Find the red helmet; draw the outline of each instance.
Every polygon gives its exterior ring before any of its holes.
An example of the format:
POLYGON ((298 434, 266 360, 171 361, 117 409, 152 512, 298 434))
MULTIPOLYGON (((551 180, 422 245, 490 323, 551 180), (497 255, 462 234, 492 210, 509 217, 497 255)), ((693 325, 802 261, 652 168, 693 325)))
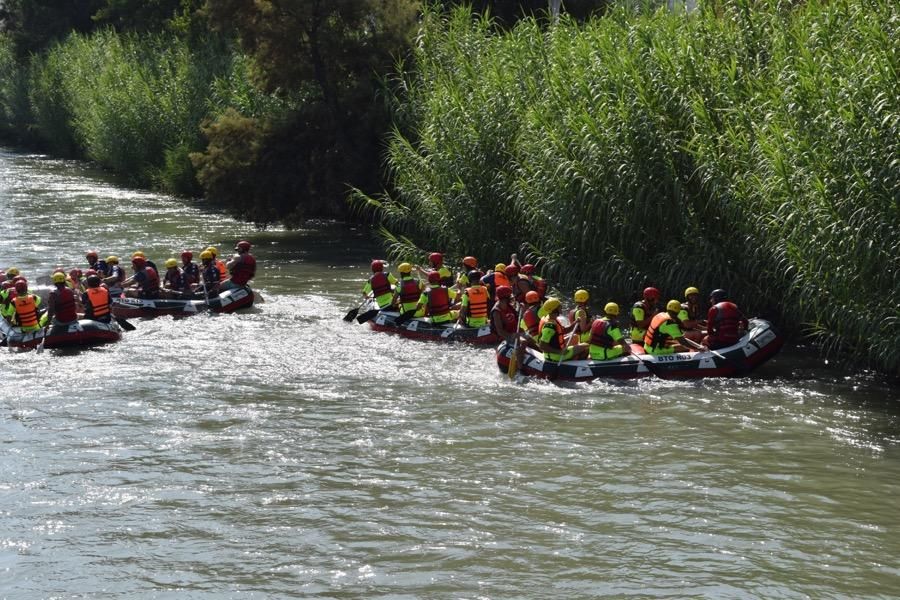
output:
POLYGON ((27 292, 28 286, 27 281, 23 278, 17 278, 14 285, 15 289, 18 293, 23 293, 27 292))
POLYGON ((648 300, 659 299, 660 293, 658 289, 654 287, 648 287, 643 290, 643 298, 648 300))
POLYGON ((437 267, 441 266, 443 263, 443 254, 436 252, 434 252, 429 255, 428 259, 431 264, 437 267))
POLYGON ((245 240, 241 240, 236 244, 235 249, 242 252, 246 252, 250 250, 251 246, 250 242, 245 240))
POLYGON ((380 260, 373 260, 371 263, 371 270, 374 272, 379 272, 383 271, 384 266, 384 262, 380 260))
POLYGON ((182 260, 191 261, 193 257, 193 253, 192 252, 188 250, 184 250, 181 254, 181 256, 182 260))
POLYGON ((519 275, 520 269, 518 265, 512 264, 507 266, 504 270, 505 274, 509 277, 514 277, 519 275))
POLYGON ((14 287, 14 281, 10 280, 4 280, 0 286, 3 289, 8 289, 14 287))
POLYGON ((69 276, 74 280, 81 278, 82 274, 83 274, 81 270, 77 268, 73 268, 69 273, 69 276))
POLYGON ((139 257, 133 257, 131 261, 133 266, 136 267, 142 267, 146 265, 146 259, 138 256, 139 257))
POLYGON ((462 259, 462 264, 470 269, 477 269, 478 264, 476 258, 471 256, 467 256, 462 259))
POLYGON ((532 304, 540 302, 540 295, 537 291, 531 290, 525 294, 525 302, 528 304, 532 304))
POLYGON ((520 272, 523 274, 527 275, 531 275, 534 271, 535 267, 531 264, 526 264, 521 267, 520 272))
POLYGON ((496 288, 496 298, 501 299, 508 298, 512 296, 512 291, 511 287, 505 285, 501 285, 496 288))
POLYGON ((91 276, 97 275, 97 271, 93 269, 88 269, 84 272, 84 276, 87 278, 91 276))
POLYGON ((436 283, 440 283, 441 279, 440 272, 432 270, 428 274, 428 282, 433 284, 436 283))
POLYGON ((90 259, 91 258, 98 258, 98 254, 97 251, 93 250, 89 250, 86 254, 86 258, 90 259))

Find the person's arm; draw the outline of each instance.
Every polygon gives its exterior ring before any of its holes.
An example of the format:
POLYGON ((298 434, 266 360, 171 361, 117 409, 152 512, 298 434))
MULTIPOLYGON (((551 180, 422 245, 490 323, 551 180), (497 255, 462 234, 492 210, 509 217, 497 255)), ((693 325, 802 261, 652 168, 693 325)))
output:
MULTIPOLYGON (((48 296, 47 303, 47 313, 48 319, 52 319, 55 314, 56 306, 57 295, 57 291, 53 289, 48 296)), ((35 295, 36 308, 40 303, 40 298, 35 295)))

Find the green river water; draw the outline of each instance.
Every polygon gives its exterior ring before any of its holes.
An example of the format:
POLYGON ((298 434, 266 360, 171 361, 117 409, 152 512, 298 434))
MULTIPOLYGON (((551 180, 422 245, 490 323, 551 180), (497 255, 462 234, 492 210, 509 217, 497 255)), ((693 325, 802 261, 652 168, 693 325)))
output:
POLYGON ((85 352, 0 353, 0 597, 12 599, 85 598, 734 598, 900 598, 900 391, 868 373, 837 373, 797 348, 787 349, 748 378, 679 383, 656 380, 562 386, 538 382, 511 382, 496 369, 492 350, 403 340, 340 319, 355 303, 376 249, 365 232, 327 223, 300 232, 261 231, 178 200, 118 186, 83 164, 0 150, 0 267, 18 266, 31 280, 59 265, 81 265, 85 249, 126 256, 140 248, 156 261, 213 243, 227 252, 238 238, 250 238, 261 266, 254 284, 266 301, 243 314, 138 320, 120 343, 85 352))

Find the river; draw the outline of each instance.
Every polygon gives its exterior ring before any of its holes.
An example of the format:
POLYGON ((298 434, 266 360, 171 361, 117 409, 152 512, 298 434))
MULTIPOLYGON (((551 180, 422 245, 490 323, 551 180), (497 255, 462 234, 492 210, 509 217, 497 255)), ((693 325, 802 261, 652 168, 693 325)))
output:
POLYGON ((785 351, 748 378, 679 383, 656 380, 564 386, 538 382, 512 383, 497 371, 491 350, 398 339, 340 319, 354 305, 375 249, 365 232, 327 223, 298 232, 256 230, 208 210, 167 197, 120 187, 87 165, 2 150, 0 154, 0 266, 17 266, 29 278, 49 274, 54 265, 81 265, 87 248, 126 257, 139 248, 157 261, 213 243, 228 252, 238 238, 250 238, 261 266, 255 284, 265 301, 243 314, 139 320, 119 344, 77 353, 0 353, 3 393, 0 406, 0 597, 14 599, 81 598, 587 598, 610 597, 802 598, 897 598, 900 586, 900 392, 870 374, 835 373, 797 350, 785 351))

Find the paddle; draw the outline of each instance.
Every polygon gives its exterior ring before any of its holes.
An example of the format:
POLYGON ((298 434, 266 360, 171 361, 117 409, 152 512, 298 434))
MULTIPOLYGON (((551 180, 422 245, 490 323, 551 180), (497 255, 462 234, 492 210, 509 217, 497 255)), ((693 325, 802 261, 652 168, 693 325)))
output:
POLYGON ((357 317, 356 319, 359 324, 362 324, 367 322, 376 316, 381 310, 380 308, 375 308, 369 310, 362 314, 357 317))
POLYGON ((39 344, 36 349, 36 353, 39 354, 43 352, 47 335, 48 330, 47 326, 42 329, 42 338, 39 344))
POLYGON ((577 323, 573 325, 572 331, 569 335, 567 339, 564 347, 562 348, 559 361, 557 363, 557 367, 559 367, 563 361, 565 355, 567 350, 571 344, 573 338, 578 328, 577 323))
POLYGON ((122 329, 126 331, 132 331, 136 330, 136 327, 125 319, 121 317, 114 317, 115 321, 119 324, 122 329))
POLYGON ((514 378, 518 370, 518 346, 520 337, 518 329, 522 318, 523 308, 521 305, 518 311, 516 325, 516 334, 510 359, 507 374, 510 379, 514 378))
POLYGON ((346 322, 350 322, 354 320, 357 316, 362 307, 367 301, 365 298, 358 306, 354 308, 347 312, 347 314, 342 318, 346 322))

